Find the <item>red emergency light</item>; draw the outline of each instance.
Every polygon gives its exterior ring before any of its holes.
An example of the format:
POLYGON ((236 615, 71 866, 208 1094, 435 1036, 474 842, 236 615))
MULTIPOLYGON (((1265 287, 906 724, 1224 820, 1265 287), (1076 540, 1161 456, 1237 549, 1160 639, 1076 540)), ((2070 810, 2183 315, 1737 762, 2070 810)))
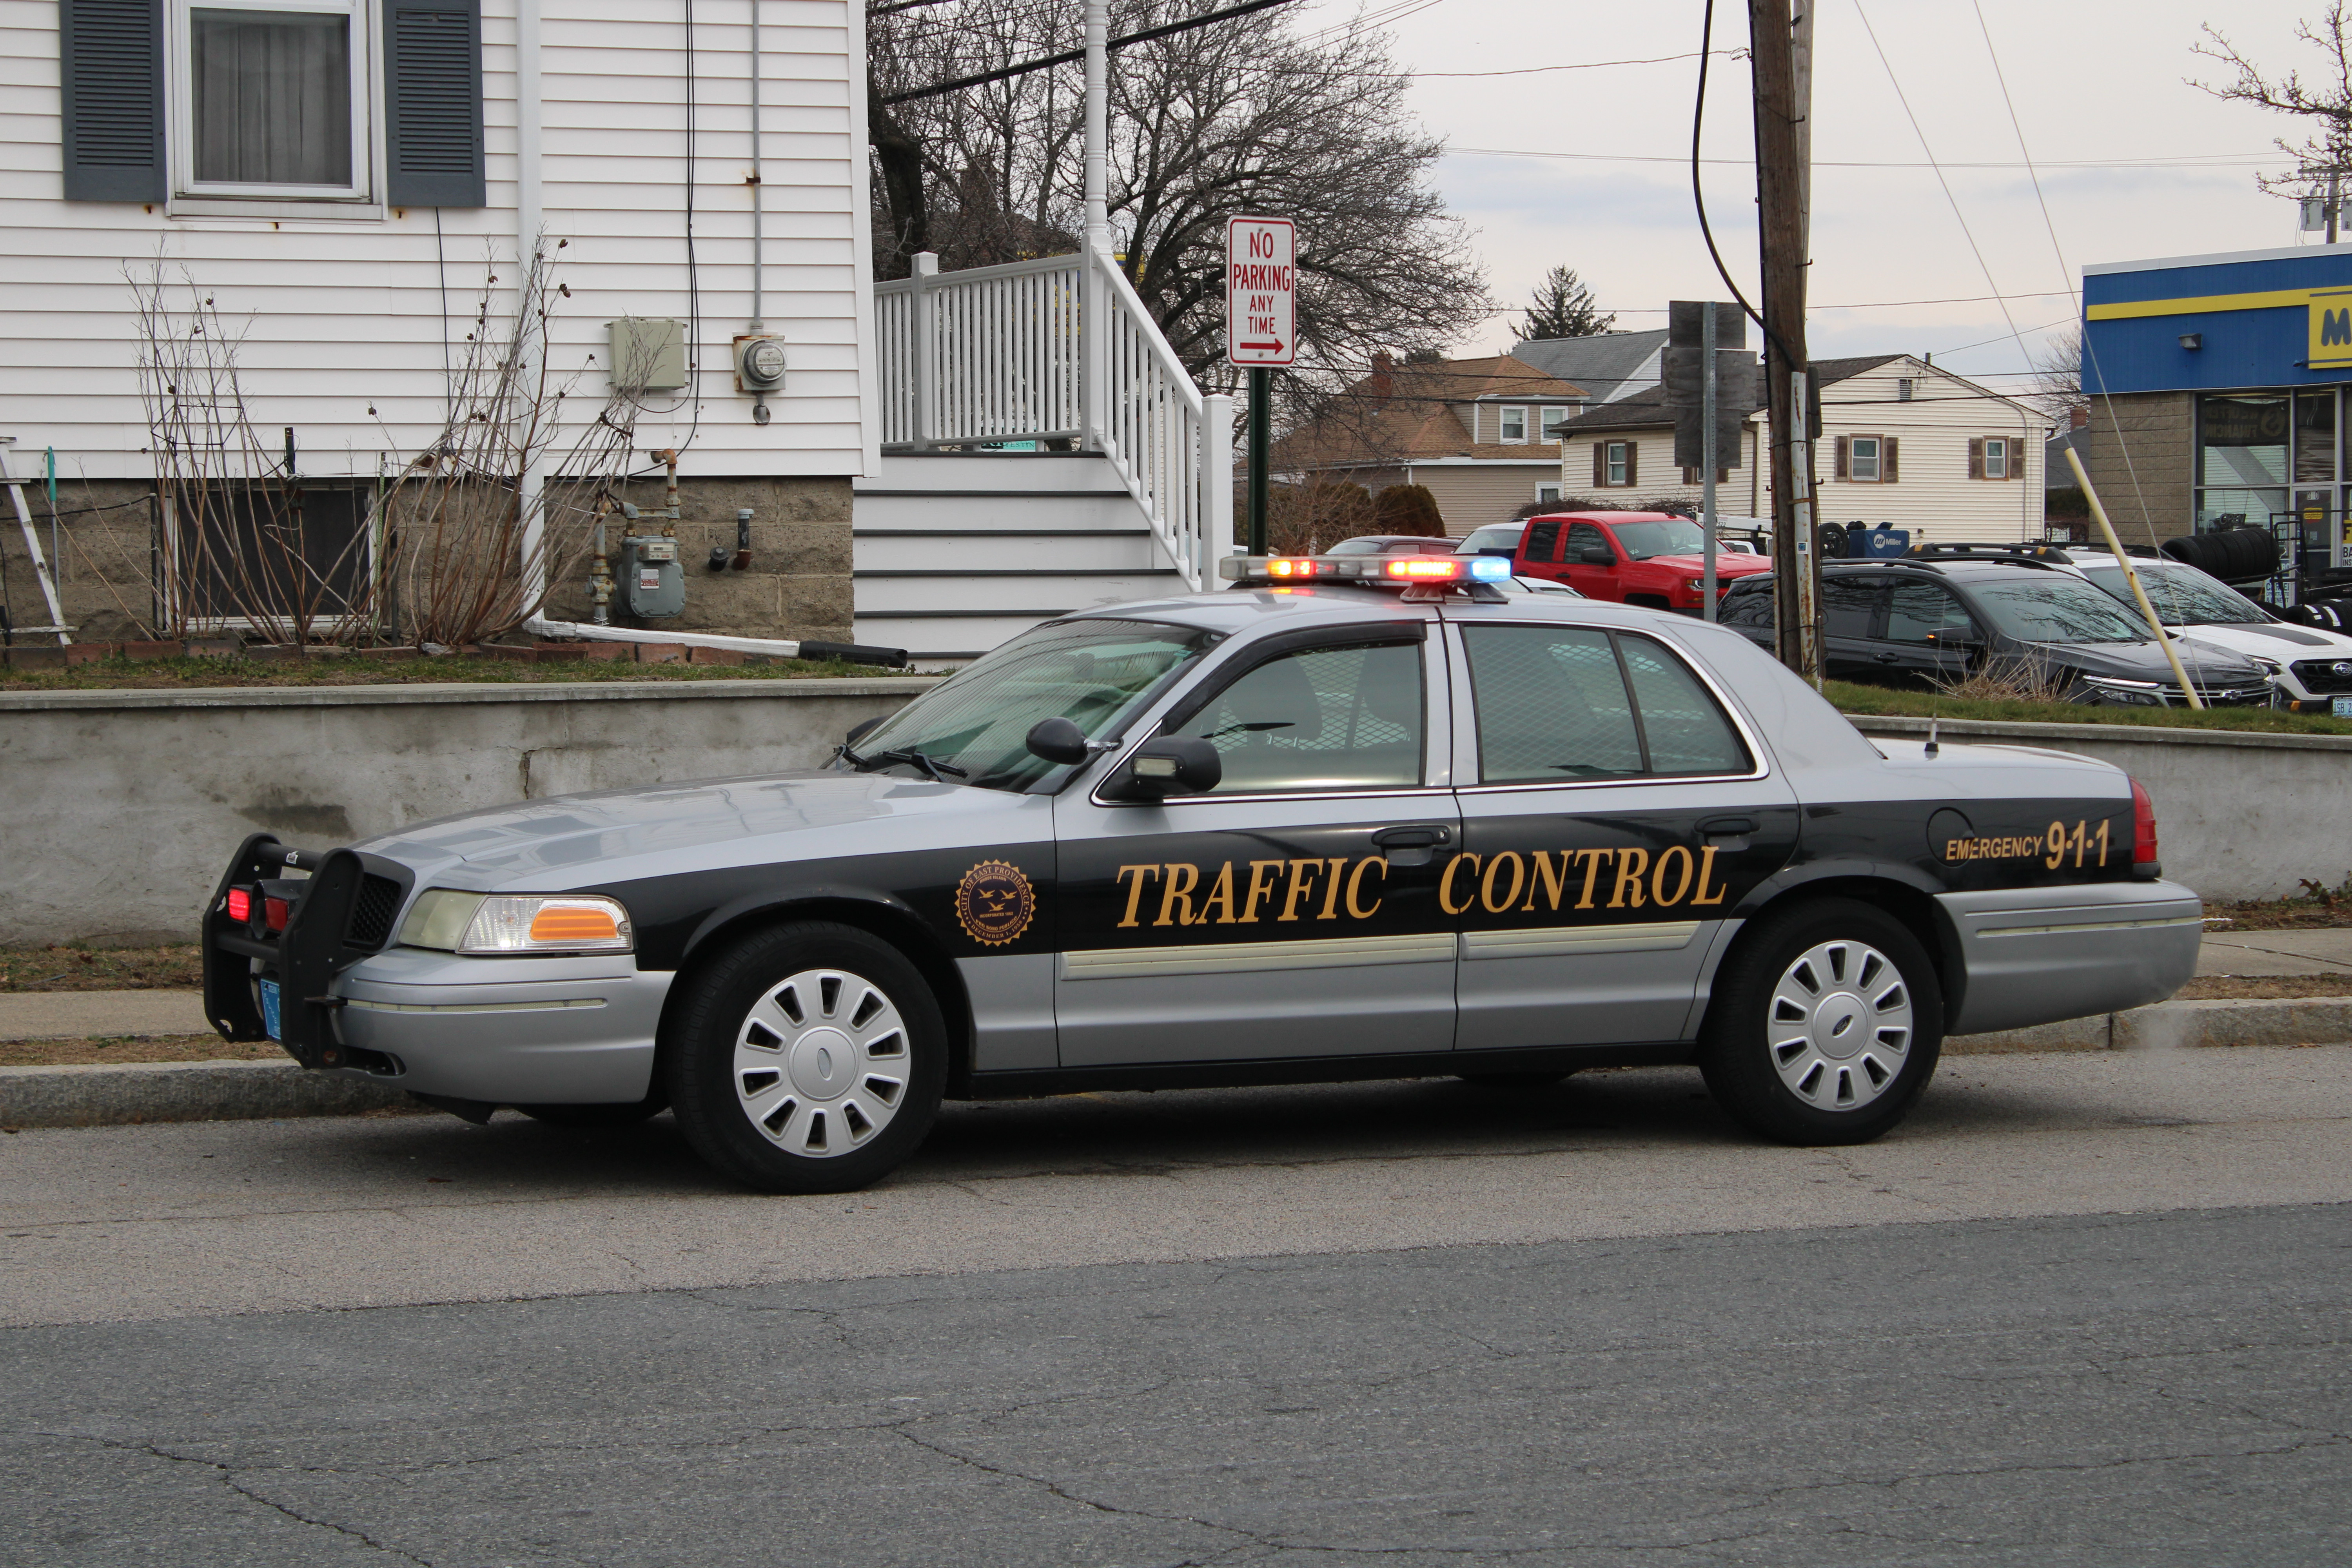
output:
POLYGON ((230 920, 240 924, 249 923, 252 911, 252 896, 250 890, 242 887, 233 887, 227 892, 226 900, 226 912, 230 920))
POLYGON ((1422 581, 1458 580, 1468 576, 1466 558, 1415 555, 1388 559, 1383 564, 1383 574, 1393 579, 1422 581))

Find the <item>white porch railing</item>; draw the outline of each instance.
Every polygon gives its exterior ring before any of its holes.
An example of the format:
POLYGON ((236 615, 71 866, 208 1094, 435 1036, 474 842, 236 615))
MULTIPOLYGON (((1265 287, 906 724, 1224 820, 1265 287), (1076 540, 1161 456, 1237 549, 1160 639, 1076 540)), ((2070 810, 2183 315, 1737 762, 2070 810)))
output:
POLYGON ((875 285, 883 448, 904 452, 1032 440, 1069 440, 1108 459, 1174 566, 1195 593, 1218 588, 1217 561, 1232 550, 1232 399, 1202 395, 1112 258, 1064 256, 940 275, 935 255, 918 255, 914 277, 875 285), (1085 331, 1089 317, 1103 325, 1097 333, 1085 331))

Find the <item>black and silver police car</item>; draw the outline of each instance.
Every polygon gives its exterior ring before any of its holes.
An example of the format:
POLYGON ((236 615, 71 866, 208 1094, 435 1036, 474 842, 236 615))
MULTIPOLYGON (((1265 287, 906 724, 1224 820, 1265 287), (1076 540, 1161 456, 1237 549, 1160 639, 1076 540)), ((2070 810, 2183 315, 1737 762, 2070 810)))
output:
POLYGON ((1645 609, 1507 591, 1484 579, 1507 564, 1481 556, 1239 560, 1237 591, 1083 611, 1037 626, 856 733, 826 767, 549 799, 443 818, 321 855, 257 837, 240 848, 204 921, 209 1014, 230 1038, 276 1037, 306 1067, 384 1079, 477 1121, 507 1105, 558 1123, 625 1122, 670 1107, 695 1149, 734 1179, 766 1191, 843 1191, 877 1179, 917 1148, 943 1098, 1438 1075, 1523 1085, 1606 1064, 1696 1063, 1723 1107, 1759 1135, 1804 1144, 1858 1142, 1896 1124, 1930 1079, 1944 1036, 2057 1020, 2161 999, 2192 973, 2202 910, 2190 889, 2160 880, 2149 797, 2113 766, 2049 751, 1870 740, 1735 631, 1645 609))

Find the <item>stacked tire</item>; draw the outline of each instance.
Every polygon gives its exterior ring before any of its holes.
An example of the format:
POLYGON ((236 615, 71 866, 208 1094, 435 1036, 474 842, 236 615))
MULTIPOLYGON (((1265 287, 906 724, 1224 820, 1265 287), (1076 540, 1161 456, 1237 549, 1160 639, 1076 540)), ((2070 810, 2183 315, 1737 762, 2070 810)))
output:
POLYGON ((2160 547, 2165 555, 2228 583, 2244 583, 2268 578, 2276 572, 2279 556, 2277 542, 2266 529, 2249 526, 2223 529, 2167 540, 2160 547))

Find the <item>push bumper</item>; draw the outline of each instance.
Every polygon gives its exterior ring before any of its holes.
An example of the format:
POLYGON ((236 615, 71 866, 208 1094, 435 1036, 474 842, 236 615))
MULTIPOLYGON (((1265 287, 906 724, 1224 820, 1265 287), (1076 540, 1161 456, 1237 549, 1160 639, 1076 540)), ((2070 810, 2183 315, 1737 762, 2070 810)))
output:
POLYGON ((2194 974, 2201 934, 2201 901, 2191 889, 2178 884, 2158 881, 1948 894, 1937 898, 1956 935, 1965 979, 1960 1011, 1948 1026, 1951 1034, 1987 1033, 2126 1009, 2168 998, 2194 974))
POLYGON ((394 947, 362 961, 339 978, 336 1025, 345 1044, 391 1058, 391 1070, 365 1075, 424 1095, 488 1103, 616 1103, 643 1100, 649 1091, 659 1018, 673 973, 638 971, 630 956, 481 958, 394 947))

